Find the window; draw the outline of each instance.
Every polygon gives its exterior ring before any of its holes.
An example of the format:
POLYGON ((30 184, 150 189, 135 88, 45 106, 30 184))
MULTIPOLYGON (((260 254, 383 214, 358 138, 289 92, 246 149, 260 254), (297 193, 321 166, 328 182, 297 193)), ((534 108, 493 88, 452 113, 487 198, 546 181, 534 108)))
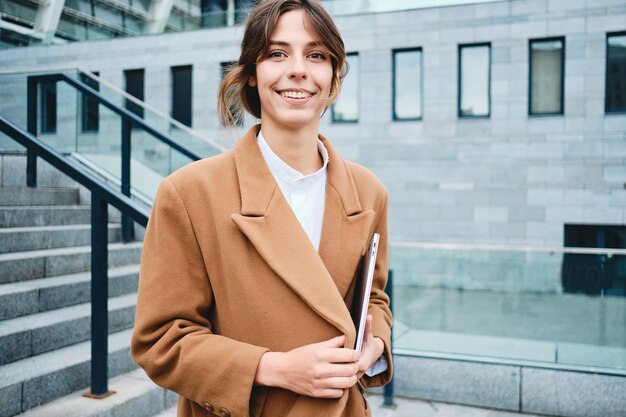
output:
POLYGON ((489 43, 482 43, 484 44, 459 45, 459 58, 458 69, 459 83, 458 100, 459 104, 458 113, 459 117, 490 117, 490 73, 491 47, 489 43))
POLYGON ((607 34, 607 44, 606 81, 605 104, 605 112, 609 113, 614 112, 626 112, 626 32, 612 34, 607 34))
POLYGON ((56 133, 57 125, 57 86, 56 82, 52 82, 48 83, 41 83, 41 133, 56 133))
POLYGON ((565 40, 562 38, 556 38, 533 40, 529 40, 529 115, 538 115, 563 114, 564 92, 564 44, 565 40))
POLYGON ((413 48, 411 49, 401 49, 393 51, 393 120, 418 120, 422 118, 422 52, 421 48, 413 48))
MULTIPOLYGON (((85 94, 82 95, 81 111, 82 117, 82 132, 94 131, 98 131, 99 125, 99 102, 94 98, 85 94)), ((85 74, 81 74, 80 77, 82 82, 96 91, 99 91, 99 84, 97 81, 85 74)), ((93 73, 98 77, 98 71, 93 73)))
POLYGON ((190 127, 192 123, 192 66, 188 65, 189 66, 177 66, 171 68, 172 80, 172 107, 171 116, 176 120, 190 127))
POLYGON ((332 118, 333 122, 357 122, 359 114, 358 101, 359 96, 358 92, 359 82, 359 66, 358 53, 349 53, 347 56, 347 62, 349 66, 349 73, 343 81, 339 96, 332 107, 332 118))
MULTIPOLYGON (((615 255, 611 256, 604 254, 586 254, 566 253, 563 255, 562 278, 563 290, 567 293, 582 293, 592 295, 603 295, 626 296, 626 256, 615 255)), ((577 225, 565 224, 564 229, 564 247, 611 248, 622 249, 626 248, 626 227, 622 226, 602 225, 577 225)))
MULTIPOLYGON (((144 69, 136 69, 134 70, 128 70, 124 71, 126 84, 125 91, 129 94, 142 101, 144 100, 144 69)), ((125 102, 126 109, 143 119, 144 117, 144 108, 141 106, 127 99, 125 102)))

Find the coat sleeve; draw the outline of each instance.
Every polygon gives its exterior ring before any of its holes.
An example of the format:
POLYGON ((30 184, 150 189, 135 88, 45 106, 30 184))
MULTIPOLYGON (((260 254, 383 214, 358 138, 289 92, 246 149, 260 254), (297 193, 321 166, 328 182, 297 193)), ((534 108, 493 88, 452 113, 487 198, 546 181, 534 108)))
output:
POLYGON ((380 238, 377 258, 368 310, 368 314, 373 315, 372 326, 372 332, 374 337, 378 337, 384 342, 384 349, 383 354, 387 362, 388 366, 387 370, 371 377, 364 375, 361 380, 364 387, 368 388, 386 385, 391 380, 393 369, 393 365, 391 349, 391 334, 392 316, 389 304, 389 299, 384 290, 387 283, 388 273, 388 241, 387 218, 388 196, 385 190, 381 213, 374 231, 380 234, 380 238))
POLYGON ((135 326, 131 343, 131 352, 134 359, 157 384, 207 408, 212 407, 217 410, 223 407, 233 415, 249 416, 249 402, 260 357, 269 349, 241 342, 213 333, 209 317, 213 302, 213 293, 200 248, 194 230, 183 201, 172 183, 166 178, 160 185, 146 231, 142 252, 135 326))

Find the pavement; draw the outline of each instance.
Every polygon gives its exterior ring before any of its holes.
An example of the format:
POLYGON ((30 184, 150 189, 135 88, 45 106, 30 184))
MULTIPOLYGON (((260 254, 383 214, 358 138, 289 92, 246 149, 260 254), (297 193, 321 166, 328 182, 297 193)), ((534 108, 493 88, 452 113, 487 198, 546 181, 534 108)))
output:
MULTIPOLYGON (((527 414, 475 407, 420 400, 395 397, 393 401, 397 404, 395 408, 386 408, 382 406, 383 400, 382 395, 372 394, 367 395, 370 406, 373 407, 373 417, 523 417, 541 417, 533 414, 527 414)), ((174 406, 154 417, 176 417, 176 408, 174 406)))

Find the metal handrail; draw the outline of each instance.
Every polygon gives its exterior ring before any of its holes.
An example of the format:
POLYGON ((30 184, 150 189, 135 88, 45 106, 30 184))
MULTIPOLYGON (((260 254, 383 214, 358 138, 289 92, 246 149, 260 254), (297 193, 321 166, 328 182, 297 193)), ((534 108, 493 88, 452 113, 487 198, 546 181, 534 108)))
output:
MULTIPOLYGON (((33 136, 37 135, 38 89, 39 84, 48 83, 65 82, 82 93, 93 98, 122 118, 121 139, 121 192, 127 196, 131 196, 131 176, 130 172, 131 166, 130 160, 131 150, 131 133, 133 127, 141 128, 149 134, 194 161, 201 159, 200 155, 156 130, 135 114, 127 109, 119 106, 110 101, 94 89, 82 82, 62 73, 53 73, 27 76, 27 129, 33 136)), ((36 187, 36 156, 27 150, 27 186, 36 187)), ((133 239, 133 231, 132 222, 127 215, 122 215, 122 235, 125 242, 133 239)))
POLYGON ((0 115, 0 131, 27 148, 28 155, 42 158, 63 173, 90 190, 91 194, 91 393, 87 396, 101 398, 109 395, 108 384, 108 213, 108 204, 112 205, 125 215, 129 216, 135 221, 145 227, 148 221, 149 210, 135 202, 129 197, 118 191, 75 161, 59 152, 47 144, 0 115))
POLYGON ((395 248, 426 250, 432 249, 437 250, 468 250, 489 251, 547 253, 579 254, 616 256, 621 255, 626 255, 626 249, 612 248, 569 247, 553 246, 519 245, 499 244, 477 243, 459 243, 437 242, 394 241, 390 241, 389 246, 395 248))

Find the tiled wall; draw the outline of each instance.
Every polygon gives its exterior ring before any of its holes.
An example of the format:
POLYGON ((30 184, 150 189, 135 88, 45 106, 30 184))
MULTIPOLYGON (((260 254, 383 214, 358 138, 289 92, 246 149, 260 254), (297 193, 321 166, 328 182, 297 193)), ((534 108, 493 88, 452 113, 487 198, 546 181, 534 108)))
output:
MULTIPOLYGON (((345 157, 361 163, 375 171, 390 190, 390 229, 393 240, 517 243, 563 245, 563 223, 624 225, 626 221, 626 114, 604 115, 605 33, 626 30, 626 4, 615 0, 512 0, 490 3, 341 17, 336 18, 349 52, 359 52, 361 85, 359 122, 355 124, 332 124, 329 111, 323 118, 321 130, 345 157), (528 117, 528 39, 565 36, 565 89, 564 116, 528 117), (459 119, 457 115, 457 44, 491 41, 491 116, 487 119, 459 119), (392 48, 423 47, 424 70, 423 115, 422 121, 392 121, 392 48)), ((123 69, 146 68, 146 102, 168 113, 171 105, 170 66, 193 64, 193 128, 231 147, 239 133, 220 129, 216 114, 216 99, 221 63, 237 58, 243 28, 227 28, 43 47, 16 48, 0 51, 2 70, 82 66, 123 88, 123 69)), ((20 113, 13 110, 10 114, 19 119, 20 113)))

